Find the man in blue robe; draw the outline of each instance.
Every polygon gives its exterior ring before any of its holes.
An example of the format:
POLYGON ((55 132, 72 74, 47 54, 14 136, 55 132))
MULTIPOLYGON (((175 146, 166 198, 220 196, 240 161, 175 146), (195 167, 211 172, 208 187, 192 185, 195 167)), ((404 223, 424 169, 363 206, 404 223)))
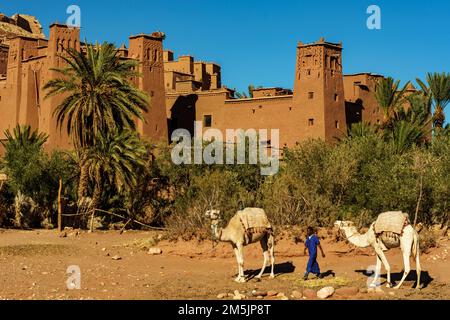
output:
POLYGON ((315 233, 313 227, 307 227, 307 237, 305 242, 305 246, 304 253, 306 256, 306 251, 308 248, 309 258, 305 274, 304 276, 304 280, 307 280, 310 273, 315 274, 319 278, 321 278, 320 268, 317 259, 317 246, 320 250, 323 258, 325 258, 325 255, 321 246, 320 241, 318 237, 315 233))

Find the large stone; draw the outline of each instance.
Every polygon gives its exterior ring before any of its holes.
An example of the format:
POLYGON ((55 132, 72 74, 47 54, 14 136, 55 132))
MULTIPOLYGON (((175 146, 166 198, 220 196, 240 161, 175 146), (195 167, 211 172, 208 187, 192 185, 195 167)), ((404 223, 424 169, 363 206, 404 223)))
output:
POLYGON ((263 297, 268 295, 268 292, 264 291, 254 290, 252 291, 252 295, 256 297, 261 296, 263 297))
POLYGON ((162 250, 159 248, 151 248, 148 250, 148 254, 153 255, 158 255, 162 254, 162 250))
POLYGON ((315 290, 311 289, 305 289, 303 292, 303 297, 310 299, 313 299, 317 297, 317 294, 315 290))
POLYGON ((355 287, 341 287, 343 288, 339 288, 335 290, 336 295, 343 296, 353 296, 359 293, 359 289, 355 287))
POLYGON ((270 290, 272 291, 268 291, 267 294, 267 296, 272 297, 277 295, 279 293, 276 291, 270 290))
POLYGON ((121 260, 122 258, 118 255, 116 255, 111 258, 114 260, 121 260))
POLYGON ((238 290, 235 290, 234 293, 233 299, 236 300, 242 300, 246 298, 247 297, 238 290))
POLYGON ((296 299, 302 299, 303 295, 303 293, 301 291, 295 290, 292 293, 292 297, 296 299))
POLYGON ((221 293, 217 295, 218 300, 219 299, 223 299, 227 297, 229 295, 226 293, 221 293))
POLYGON ((317 297, 321 299, 326 299, 332 296, 334 293, 335 292, 334 288, 329 286, 330 287, 325 287, 321 289, 317 292, 317 297))

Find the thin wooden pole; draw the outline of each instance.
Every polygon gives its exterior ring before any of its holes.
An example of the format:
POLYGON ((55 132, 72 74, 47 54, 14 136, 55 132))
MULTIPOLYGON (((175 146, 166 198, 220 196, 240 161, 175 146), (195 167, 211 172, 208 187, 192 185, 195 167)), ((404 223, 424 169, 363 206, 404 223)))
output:
POLYGON ((423 196, 423 175, 422 173, 420 177, 419 190, 419 195, 416 207, 415 213, 414 224, 414 228, 416 227, 417 223, 418 214, 420 206, 421 201, 423 196))
POLYGON ((93 232, 94 226, 95 208, 92 212, 90 224, 90 232, 93 232))
POLYGON ((61 232, 62 230, 62 209, 61 202, 62 184, 62 180, 60 177, 59 182, 58 199, 58 231, 61 232))
POLYGON ((129 219, 124 225, 120 231, 119 235, 120 233, 121 235, 124 231, 126 227, 133 219, 129 219))

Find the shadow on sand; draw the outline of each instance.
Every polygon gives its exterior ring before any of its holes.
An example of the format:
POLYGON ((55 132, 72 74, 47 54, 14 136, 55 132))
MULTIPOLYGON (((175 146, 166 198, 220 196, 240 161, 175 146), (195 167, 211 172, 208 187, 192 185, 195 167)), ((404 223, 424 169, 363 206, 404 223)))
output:
MULTIPOLYGON (((287 261, 289 262, 277 263, 274 265, 274 269, 275 277, 276 277, 282 274, 293 273, 295 269, 295 267, 291 261, 287 261)), ((256 275, 258 275, 261 269, 256 269, 252 270, 246 270, 244 273, 247 281, 251 280, 251 279, 255 278, 256 275)), ((271 272, 270 271, 270 266, 267 266, 264 271, 263 277, 264 276, 271 272)))
MULTIPOLYGON (((429 275, 428 271, 422 271, 421 274, 421 287, 422 289, 427 287, 434 279, 429 275)), ((417 284, 417 274, 415 270, 411 270, 411 271, 408 275, 405 281, 414 281, 413 288, 415 288, 417 284)), ((394 285, 400 281, 403 275, 403 271, 401 272, 395 273, 391 273, 391 280, 393 285, 394 285)), ((355 270, 355 272, 360 273, 368 277, 372 276, 373 274, 372 272, 365 270, 355 270)), ((380 278, 387 279, 387 274, 381 274, 380 278)), ((386 284, 386 280, 382 284, 386 284)), ((407 283, 403 283, 404 286, 407 283)))

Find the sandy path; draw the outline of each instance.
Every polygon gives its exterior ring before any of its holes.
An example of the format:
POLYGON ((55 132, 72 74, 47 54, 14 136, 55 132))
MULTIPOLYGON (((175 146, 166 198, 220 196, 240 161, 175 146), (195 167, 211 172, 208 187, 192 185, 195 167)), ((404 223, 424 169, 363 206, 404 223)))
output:
MULTIPOLYGON (((152 256, 135 247, 125 245, 136 240, 146 239, 153 234, 146 232, 129 231, 120 236, 117 232, 97 232, 90 234, 84 232, 77 236, 59 237, 55 231, 22 231, 0 230, 0 299, 215 299, 218 293, 231 292, 237 289, 248 292, 256 288, 260 290, 274 290, 289 295, 294 290, 303 288, 304 284, 301 280, 307 260, 302 254, 302 244, 296 244, 286 238, 278 242, 276 248, 277 277, 272 280, 266 277, 260 282, 252 280, 242 285, 232 282, 236 272, 236 264, 231 248, 226 244, 221 244, 212 250, 210 241, 199 243, 194 241, 173 243, 162 240, 158 245, 163 251, 162 255, 152 256), (66 270, 69 265, 78 265, 81 271, 81 290, 67 290, 66 283, 67 277, 66 270), (117 254, 121 260, 112 260, 117 254)), ((440 247, 421 257, 427 287, 419 292, 410 289, 416 280, 414 272, 401 290, 384 289, 384 293, 372 294, 359 294, 353 299, 450 299, 450 264, 448 258, 449 240, 441 240, 440 247)), ((349 253, 350 245, 324 240, 323 244, 327 257, 319 261, 322 271, 331 271, 339 278, 345 279, 349 286, 366 287, 367 276, 363 272, 376 261, 370 250, 361 250, 349 253)), ((245 250, 245 269, 257 270, 261 267, 262 259, 259 245, 252 245, 245 250)), ((400 251, 396 250, 387 254, 395 279, 399 277, 402 267, 400 251)), ((325 279, 332 284, 335 278, 331 275, 325 279)))

